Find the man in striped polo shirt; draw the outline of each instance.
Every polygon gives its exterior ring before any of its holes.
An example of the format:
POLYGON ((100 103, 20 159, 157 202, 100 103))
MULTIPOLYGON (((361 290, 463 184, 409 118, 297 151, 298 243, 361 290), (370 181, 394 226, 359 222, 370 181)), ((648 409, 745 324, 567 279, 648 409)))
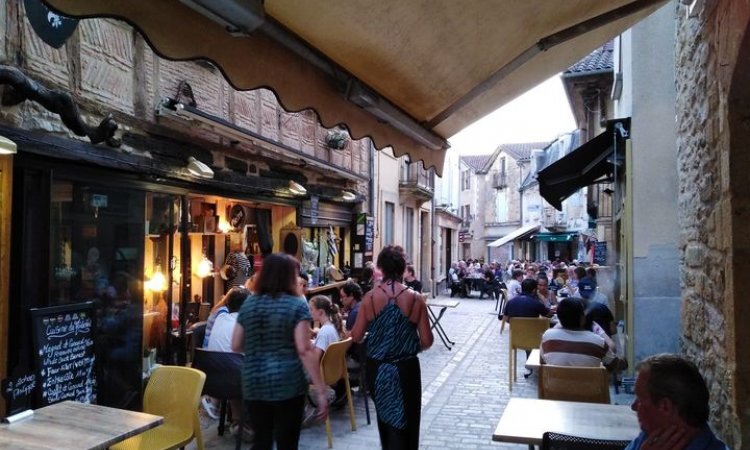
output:
POLYGON ((585 308, 582 300, 578 298, 565 298, 558 304, 557 313, 559 324, 554 328, 549 329, 543 334, 540 355, 545 364, 567 366, 598 367, 601 363, 610 370, 618 368, 621 363, 603 338, 593 332, 584 329, 585 317, 585 308))

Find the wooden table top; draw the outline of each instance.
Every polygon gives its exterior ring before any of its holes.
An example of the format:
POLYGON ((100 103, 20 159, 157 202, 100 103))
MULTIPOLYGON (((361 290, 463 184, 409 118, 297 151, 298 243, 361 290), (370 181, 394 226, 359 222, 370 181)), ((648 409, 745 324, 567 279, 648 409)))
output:
POLYGON ((349 280, 340 281, 329 283, 325 285, 312 288, 307 290, 306 293, 307 296, 313 295, 333 289, 339 288, 345 285, 349 280))
POLYGON ((43 449, 72 450, 103 450, 116 443, 155 427, 163 423, 163 417, 149 414, 71 401, 66 401, 35 410, 33 416, 15 423, 0 425, 0 450, 39 450, 43 449))
POLYGON ((544 432, 550 431, 582 437, 612 440, 632 440, 641 432, 636 415, 628 406, 520 398, 511 398, 492 436, 493 441, 508 442, 524 444, 541 445, 544 432))
POLYGON ((541 364, 540 350, 537 348, 531 350, 531 352, 525 363, 525 368, 530 369, 539 368, 541 364))

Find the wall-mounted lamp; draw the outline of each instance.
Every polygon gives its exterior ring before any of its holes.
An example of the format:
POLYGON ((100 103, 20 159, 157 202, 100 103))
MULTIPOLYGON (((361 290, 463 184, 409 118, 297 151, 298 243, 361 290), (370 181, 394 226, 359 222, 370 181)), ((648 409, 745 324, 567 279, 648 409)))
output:
POLYGON ((145 288, 154 292, 162 292, 166 291, 167 284, 166 279, 164 275, 161 270, 161 266, 157 264, 150 280, 145 283, 145 288))
POLYGON ((302 185, 291 180, 290 180, 288 184, 288 188, 291 193, 295 195, 302 196, 307 194, 307 189, 303 186, 302 185))
POLYGON ((188 162, 186 167, 189 173, 194 176, 202 178, 214 178, 214 172, 209 166, 202 162, 191 156, 188 158, 188 162))
POLYGON ((204 253, 201 260, 198 265, 196 273, 198 277, 205 278, 213 275, 214 266, 212 262, 211 262, 204 253))
POLYGON ((16 143, 9 139, 4 137, 5 136, 0 136, 0 155, 9 155, 17 153, 17 147, 16 143))
POLYGON ((225 234, 229 232, 232 228, 230 224, 225 220, 222 217, 219 221, 218 228, 219 232, 225 234))
POLYGON ((341 200, 348 202, 351 202, 356 200, 356 194, 346 190, 342 190, 344 191, 341 191, 341 200))

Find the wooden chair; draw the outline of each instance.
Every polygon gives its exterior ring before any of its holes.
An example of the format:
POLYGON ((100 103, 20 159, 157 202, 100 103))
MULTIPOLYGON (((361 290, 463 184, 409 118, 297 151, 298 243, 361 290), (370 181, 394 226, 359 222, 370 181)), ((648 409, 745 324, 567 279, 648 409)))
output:
MULTIPOLYGON (((531 318, 515 317, 510 320, 509 353, 509 390, 512 391, 512 385, 517 379, 517 350, 531 350, 540 346, 542 334, 549 328, 549 319, 545 317, 539 318, 531 318)), ((508 320, 507 316, 503 316, 503 323, 508 320)), ((503 328, 501 325, 501 334, 503 328)))
POLYGON ((163 424, 110 447, 111 450, 134 450, 173 449, 184 447, 195 438, 197 450, 204 450, 198 411, 201 393, 206 377, 204 373, 195 369, 178 366, 160 366, 155 369, 150 378, 144 394, 144 412, 165 417, 163 424))
POLYGON ((542 364, 540 368, 539 395, 540 399, 610 404, 609 375, 605 367, 583 367, 561 366, 542 364))
MULTIPOLYGON (((324 384, 330 386, 342 379, 344 380, 352 431, 356 431, 356 423, 346 361, 346 354, 352 343, 352 339, 349 338, 329 345, 321 358, 320 367, 321 374, 324 384)), ((328 448, 332 448, 332 434, 330 422, 330 418, 327 416, 325 424, 328 441, 328 448)))
POLYGON ((580 437, 551 432, 544 432, 541 450, 621 450, 626 448, 630 441, 606 440, 580 437))

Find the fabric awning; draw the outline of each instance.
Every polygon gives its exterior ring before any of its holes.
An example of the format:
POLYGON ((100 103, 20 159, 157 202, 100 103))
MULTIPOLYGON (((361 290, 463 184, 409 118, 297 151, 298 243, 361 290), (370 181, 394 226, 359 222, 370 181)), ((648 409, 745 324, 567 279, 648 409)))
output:
POLYGON ((532 236, 532 239, 537 241, 554 242, 567 242, 575 240, 578 236, 578 233, 560 232, 541 232, 543 233, 538 233, 532 236))
POLYGON ((62 14, 77 17, 109 17, 123 19, 136 26, 159 55, 174 60, 208 59, 218 66, 235 89, 246 90, 263 87, 273 89, 285 110, 296 111, 313 108, 326 128, 345 123, 354 139, 370 136, 378 148, 393 146, 397 156, 409 153, 412 161, 423 160, 426 167, 434 166, 441 174, 447 138, 541 82, 568 67, 665 4, 666 0, 583 0, 552 2, 547 0, 437 1, 432 2, 349 0, 131 0, 43 0, 62 14), (227 32, 227 27, 247 28, 259 25, 253 33, 237 37, 227 32), (254 7, 260 11, 256 21, 247 10, 254 7), (221 8, 237 11, 219 18, 221 8))
POLYGON ((623 162, 624 149, 623 140, 629 136, 630 118, 609 120, 605 131, 537 173, 537 178, 541 196, 551 205, 557 209, 562 211, 562 201, 582 188, 603 180, 607 180, 613 175, 616 166, 623 162), (617 148, 619 154, 615 162, 614 153, 617 148))
POLYGON ((505 236, 496 240, 488 245, 490 247, 499 247, 505 244, 515 240, 520 239, 526 236, 539 230, 541 226, 540 224, 536 224, 518 228, 505 236))

